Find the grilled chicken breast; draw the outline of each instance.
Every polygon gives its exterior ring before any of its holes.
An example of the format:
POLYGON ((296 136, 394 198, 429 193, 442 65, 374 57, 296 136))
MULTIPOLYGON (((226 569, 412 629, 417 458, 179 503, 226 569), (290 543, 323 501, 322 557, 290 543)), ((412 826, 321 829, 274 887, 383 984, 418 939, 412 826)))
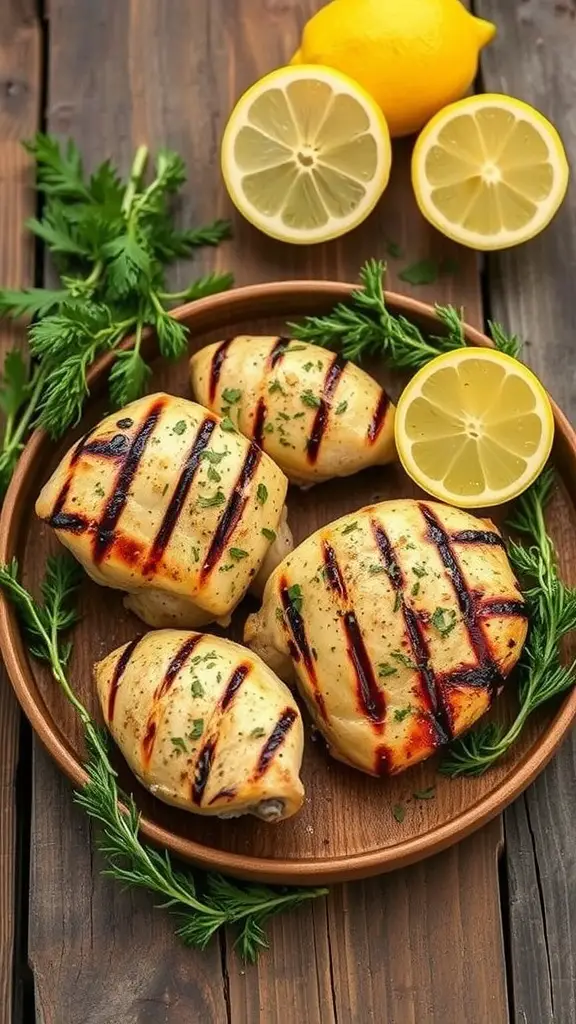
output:
POLYGON ((470 727, 484 713, 518 659, 527 633, 526 610, 499 534, 492 523, 451 507, 427 501, 399 500, 374 505, 326 526, 299 545, 273 573, 266 585, 262 610, 248 619, 244 639, 284 679, 294 671, 300 691, 334 756, 374 776, 398 772, 431 755, 437 748, 470 727))
POLYGON ((252 439, 272 457, 294 484, 309 485, 335 477, 347 476, 369 466, 387 463, 395 458, 393 431, 394 408, 380 385, 360 368, 317 346, 275 337, 241 336, 202 348, 191 358, 191 381, 195 398, 213 411, 230 417, 242 433, 252 439))
POLYGON ((231 818, 248 812, 266 821, 278 821, 299 811, 305 793, 299 777, 303 748, 303 729, 300 714, 289 690, 257 656, 229 640, 199 633, 171 630, 151 632, 115 650, 93 668, 105 721, 136 777, 159 799, 198 814, 231 818))
POLYGON ((164 393, 143 398, 105 419, 71 448, 42 490, 36 504, 36 513, 47 522, 97 583, 127 591, 126 605, 151 626, 196 626, 227 617, 263 568, 269 572, 293 546, 283 510, 288 480, 261 450, 199 405, 164 393))

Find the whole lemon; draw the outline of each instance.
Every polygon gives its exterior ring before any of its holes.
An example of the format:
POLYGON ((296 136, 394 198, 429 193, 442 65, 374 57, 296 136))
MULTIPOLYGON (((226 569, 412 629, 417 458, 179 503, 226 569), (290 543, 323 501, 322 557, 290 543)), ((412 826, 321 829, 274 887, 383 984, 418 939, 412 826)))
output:
POLYGON ((301 45, 290 63, 323 64, 337 69, 353 78, 369 92, 382 108, 392 136, 406 135, 420 130, 432 116, 449 103, 461 97, 471 85, 477 71, 479 51, 495 36, 495 25, 470 14, 459 0, 333 0, 309 19, 303 31, 301 45))

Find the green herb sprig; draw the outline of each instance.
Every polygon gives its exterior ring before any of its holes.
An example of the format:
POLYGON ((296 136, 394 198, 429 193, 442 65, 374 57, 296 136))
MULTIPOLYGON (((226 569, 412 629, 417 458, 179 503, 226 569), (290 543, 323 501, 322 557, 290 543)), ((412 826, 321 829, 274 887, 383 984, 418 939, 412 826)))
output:
MULTIPOLYGON (((384 262, 373 259, 366 262, 360 272, 361 289, 354 291, 347 302, 338 304, 330 314, 320 317, 306 317, 302 322, 288 324, 294 338, 339 349, 346 358, 356 362, 371 356, 385 357, 390 366, 400 369, 416 369, 424 365, 439 354, 466 346, 462 314, 452 306, 436 305, 436 313, 446 332, 437 336, 423 334, 417 326, 403 316, 391 313, 385 302, 383 282, 387 268, 384 262)), ((501 326, 490 322, 489 327, 492 339, 497 348, 516 358, 520 352, 520 345, 517 336, 507 334, 501 326)))
POLYGON ((49 663, 54 678, 78 715, 83 727, 88 754, 85 766, 89 781, 73 798, 100 827, 97 845, 107 864, 104 874, 126 885, 147 889, 161 897, 161 906, 180 918, 176 933, 187 945, 204 948, 216 932, 227 925, 235 925, 238 932, 236 943, 242 957, 252 961, 267 944, 263 924, 274 915, 326 894, 327 889, 301 888, 277 890, 261 885, 241 885, 218 874, 194 875, 175 869, 167 852, 161 853, 140 840, 140 816, 133 798, 119 791, 116 773, 109 759, 107 733, 98 727, 71 687, 67 673, 67 667, 72 645, 60 636, 78 620, 74 597, 82 575, 79 565, 66 555, 48 559, 41 604, 20 584, 17 561, 0 566, 0 586, 16 608, 31 654, 49 663))
POLYGON ((43 195, 43 216, 27 220, 27 227, 44 243, 61 278, 56 288, 0 289, 0 316, 33 319, 29 333, 30 363, 17 350, 7 354, 0 383, 0 405, 7 419, 0 447, 0 491, 5 491, 30 428, 39 425, 56 438, 79 419, 87 394, 87 371, 98 355, 111 351, 116 354, 109 381, 111 398, 116 406, 124 405, 142 395, 151 372, 140 352, 146 327, 155 329, 161 354, 171 359, 185 354, 187 329, 169 315, 168 308, 176 303, 194 300, 231 287, 231 274, 207 274, 176 293, 166 290, 165 273, 169 264, 181 257, 190 256, 200 246, 217 245, 230 235, 230 223, 221 219, 198 229, 177 229, 171 213, 171 201, 186 180, 185 164, 177 153, 161 149, 156 156, 153 179, 146 185, 144 178, 149 155, 146 146, 138 147, 127 180, 122 180, 116 168, 106 160, 89 177, 84 171, 80 154, 72 140, 64 148, 49 135, 39 134, 26 146, 36 163, 37 188, 43 195), (134 346, 128 350, 117 348, 129 333, 134 333, 134 346))
POLYGON ((560 661, 560 646, 562 638, 576 627, 576 588, 569 587, 559 578, 555 550, 545 525, 544 512, 553 487, 554 477, 552 468, 547 468, 527 492, 518 499, 512 516, 508 522, 508 527, 527 538, 527 545, 510 540, 507 545, 510 561, 525 585, 523 591, 528 606, 531 625, 529 635, 518 670, 518 711, 510 725, 492 722, 475 729, 452 744, 439 770, 450 776, 482 774, 505 754, 518 738, 529 716, 542 704, 562 694, 576 682, 576 662, 566 666, 560 661))

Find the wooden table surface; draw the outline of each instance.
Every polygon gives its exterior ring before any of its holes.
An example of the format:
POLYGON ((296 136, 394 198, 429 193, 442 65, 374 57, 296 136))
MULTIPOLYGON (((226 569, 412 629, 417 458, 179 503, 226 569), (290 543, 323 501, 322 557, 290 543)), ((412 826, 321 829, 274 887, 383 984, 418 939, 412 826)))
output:
MULTIPOLYGON (((72 803, 70 788, 22 723, 6 679, 0 678, 0 1024, 366 1024, 576 1024, 576 741, 568 741, 545 773, 504 816, 457 847, 415 867, 363 883, 334 887, 329 897, 276 920, 270 928, 271 948, 254 967, 242 965, 225 939, 201 953, 184 949, 173 937, 170 924, 146 894, 125 892, 102 877, 86 819, 72 803)), ((321 0, 44 0, 0 0, 0 284, 16 286, 44 279, 43 259, 23 233, 23 220, 35 207, 28 162, 17 141, 40 128, 77 140, 89 166, 109 155, 125 169, 137 144, 167 145, 181 152, 190 168, 183 213, 193 223, 232 214, 218 171, 219 140, 230 106, 245 86, 292 55, 302 26, 321 0)), ((393 180, 381 204, 365 225, 343 240, 322 247, 297 249, 270 242, 235 217, 234 240, 206 257, 203 264, 234 271, 237 284, 298 276, 354 280, 364 258, 385 255, 387 240, 399 243, 406 257, 390 261, 389 286, 411 291, 397 276, 403 266, 425 257, 455 259, 458 268, 432 285, 411 289, 421 299, 455 302, 474 325, 491 315, 528 340, 527 356, 568 415, 576 420, 576 193, 573 187, 559 216, 543 237, 485 263, 437 236, 418 215, 409 186, 409 141, 396 146, 393 180)), ((484 54, 481 85, 485 90, 509 92, 535 104, 558 125, 571 157, 576 156, 576 0, 475 0, 475 12, 498 23, 499 38, 484 54)), ((5 351, 17 335, 3 327, 0 344, 5 351)), ((186 267, 174 279, 185 282, 186 267)))

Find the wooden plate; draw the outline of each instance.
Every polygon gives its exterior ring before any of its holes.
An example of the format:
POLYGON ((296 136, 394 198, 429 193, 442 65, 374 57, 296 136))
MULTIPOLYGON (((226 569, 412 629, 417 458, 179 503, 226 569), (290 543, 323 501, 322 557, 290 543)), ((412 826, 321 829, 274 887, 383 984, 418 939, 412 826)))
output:
MULTIPOLYGON (((534 778, 552 756, 576 716, 576 691, 572 691, 559 707, 533 717, 509 756, 480 779, 449 780, 437 774, 433 760, 392 779, 374 780, 329 758, 320 739, 312 740, 309 728, 303 767, 307 801, 298 816, 273 827, 249 818, 226 822, 193 816, 160 803, 140 787, 115 751, 122 788, 135 792, 145 836, 193 863, 241 877, 287 883, 322 883, 372 875, 414 862, 456 842, 502 811, 534 778), (423 800, 412 795, 434 785, 434 798, 423 800)), ((103 415, 106 409, 106 380, 110 362, 106 357, 90 374, 91 401, 84 421, 56 447, 42 432, 36 432, 26 447, 6 499, 0 525, 0 561, 18 556, 26 585, 36 589, 48 554, 60 548, 50 530, 35 519, 33 508, 38 491, 72 441, 103 415)), ((349 295, 350 286, 332 283, 293 282, 248 287, 182 307, 175 316, 189 327, 191 350, 234 333, 286 333, 286 321, 303 314, 322 313, 349 295)), ((84 748, 77 718, 44 667, 28 657, 12 607, 2 600, 0 607, 0 641, 9 675, 20 703, 43 744, 77 787, 85 781, 82 763, 84 748)), ((81 591, 82 622, 75 628, 71 678, 75 691, 100 721, 99 707, 91 681, 91 663, 143 630, 143 624, 124 610, 120 593, 98 587, 86 578, 81 591)), ((344 481, 335 480, 304 493, 293 489, 289 497, 289 518, 297 542, 330 520, 376 500, 419 494, 399 466, 370 470, 344 481)), ((564 577, 575 583, 576 537, 576 436, 557 408, 554 456, 561 480, 550 510, 548 524, 559 548, 564 577)), ((145 356, 153 361, 152 388, 190 396, 186 360, 171 364, 157 357, 153 336, 145 340, 145 356)), ((388 304, 430 331, 439 330, 432 307, 389 293, 388 304)), ((382 367, 372 366, 371 371, 397 395, 402 382, 398 375, 388 375, 382 367)), ((514 703, 513 682, 492 711, 500 717, 510 713, 514 703)), ((237 638, 250 603, 247 599, 236 614, 231 633, 237 638)), ((467 341, 478 346, 491 344, 480 332, 467 328, 467 341)), ((493 517, 501 523, 504 511, 493 517)))

